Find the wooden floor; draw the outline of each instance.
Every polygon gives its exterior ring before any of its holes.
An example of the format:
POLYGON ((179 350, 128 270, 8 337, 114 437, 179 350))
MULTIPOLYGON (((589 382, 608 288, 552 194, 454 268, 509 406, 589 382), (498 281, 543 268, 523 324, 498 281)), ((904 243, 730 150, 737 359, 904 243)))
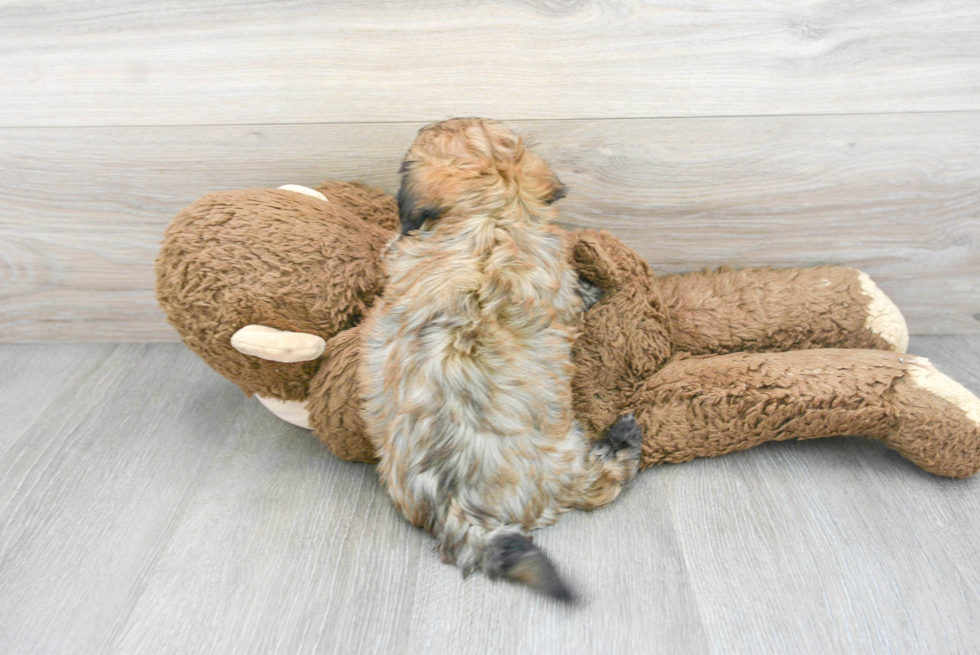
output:
MULTIPOLYGON (((180 344, 0 346, 0 546, 0 653, 456 653, 944 653, 980 652, 980 478, 957 482, 927 475, 878 444, 855 438, 776 444, 720 458, 647 470, 613 506, 590 514, 572 513, 536 537, 566 572, 585 601, 577 608, 557 606, 518 587, 474 576, 464 582, 455 569, 439 563, 431 539, 402 520, 382 493, 370 466, 339 462, 302 430, 280 422, 208 368, 180 344)), ((918 337, 911 346, 976 393, 980 390, 980 337, 918 337)))

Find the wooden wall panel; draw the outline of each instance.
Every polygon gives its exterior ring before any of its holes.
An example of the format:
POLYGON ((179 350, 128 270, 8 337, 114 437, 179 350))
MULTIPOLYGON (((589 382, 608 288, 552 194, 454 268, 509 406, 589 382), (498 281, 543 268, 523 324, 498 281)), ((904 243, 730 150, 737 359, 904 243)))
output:
MULTIPOLYGON (((978 333, 980 318, 980 113, 949 114, 515 122, 553 165, 572 192, 561 204, 564 225, 609 228, 665 273, 716 266, 848 264, 867 270, 904 311, 915 334, 978 333)), ((152 265, 164 228, 177 210, 199 196, 218 189, 316 183, 325 178, 360 179, 394 191, 398 161, 420 123, 341 125, 0 129, 0 341, 58 340, 65 341, 169 340, 175 338, 153 299, 152 265)))
POLYGON ((432 120, 457 115, 488 115, 503 119, 598 118, 980 110, 980 4, 974 0, 877 1, 809 0, 789 3, 772 0, 465 1, 385 2, 378 0, 247 2, 168 0, 152 3, 112 0, 65 3, 56 0, 0 1, 0 89, 0 126, 151 125, 432 120))

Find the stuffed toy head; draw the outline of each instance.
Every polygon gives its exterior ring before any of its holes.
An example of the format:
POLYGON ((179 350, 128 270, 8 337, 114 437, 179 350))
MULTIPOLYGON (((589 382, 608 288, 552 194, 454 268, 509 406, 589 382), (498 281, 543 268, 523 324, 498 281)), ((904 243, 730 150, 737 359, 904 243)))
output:
POLYGON ((305 401, 309 383, 319 368, 319 357, 327 340, 356 324, 381 290, 381 253, 397 224, 397 206, 389 195, 356 183, 326 182, 316 196, 287 189, 274 190, 260 189, 219 192, 203 197, 181 211, 168 228, 156 267, 158 300, 184 343, 220 374, 236 383, 247 394, 288 401, 305 401), (309 335, 306 343, 272 360, 261 357, 262 346, 274 342, 276 330, 309 335), (245 326, 261 326, 268 331, 240 335, 238 345, 257 354, 245 354, 232 345, 232 336, 245 326))

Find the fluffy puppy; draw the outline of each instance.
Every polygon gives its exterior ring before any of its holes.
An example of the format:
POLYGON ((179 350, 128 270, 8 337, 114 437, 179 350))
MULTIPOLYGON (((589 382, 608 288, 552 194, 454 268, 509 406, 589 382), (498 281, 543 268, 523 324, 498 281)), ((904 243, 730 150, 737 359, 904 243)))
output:
POLYGON ((612 501, 637 470, 642 434, 630 415, 622 418, 595 444, 574 420, 571 407, 571 346, 584 304, 578 281, 567 261, 552 205, 566 190, 541 158, 526 148, 521 139, 501 123, 483 119, 452 119, 423 128, 403 161, 399 201, 403 234, 387 253, 388 278, 384 294, 365 320, 364 354, 360 371, 366 426, 380 457, 379 476, 396 505, 412 523, 436 535, 443 561, 457 565, 466 574, 479 568, 489 576, 517 580, 558 599, 571 600, 571 593, 550 562, 526 535, 530 530, 551 524, 568 508, 592 509, 612 501))

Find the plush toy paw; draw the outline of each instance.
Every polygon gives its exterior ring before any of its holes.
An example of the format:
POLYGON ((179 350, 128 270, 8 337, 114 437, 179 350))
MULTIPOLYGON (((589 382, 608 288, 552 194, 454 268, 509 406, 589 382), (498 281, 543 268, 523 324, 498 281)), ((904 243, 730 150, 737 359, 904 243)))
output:
POLYGON ((905 320, 897 306, 884 294, 866 273, 857 270, 862 292, 872 300, 866 308, 867 314, 865 328, 878 335, 891 346, 894 351, 902 353, 906 352, 909 342, 909 333, 905 320))
POLYGON ((909 361, 909 374, 916 386, 926 390, 954 405, 965 413, 966 417, 980 428, 980 399, 960 384, 939 371, 927 358, 919 356, 910 356, 909 361))
POLYGON ((241 353, 273 361, 288 363, 311 361, 321 356, 326 346, 325 340, 317 335, 279 330, 271 327, 260 325, 246 325, 231 336, 231 345, 241 353))
POLYGON ((882 440, 918 466, 931 473, 949 477, 964 478, 975 474, 980 468, 980 399, 960 384, 938 371, 926 358, 907 355, 900 358, 907 366, 905 378, 894 386, 893 396, 898 424, 894 432, 888 432, 882 440))

